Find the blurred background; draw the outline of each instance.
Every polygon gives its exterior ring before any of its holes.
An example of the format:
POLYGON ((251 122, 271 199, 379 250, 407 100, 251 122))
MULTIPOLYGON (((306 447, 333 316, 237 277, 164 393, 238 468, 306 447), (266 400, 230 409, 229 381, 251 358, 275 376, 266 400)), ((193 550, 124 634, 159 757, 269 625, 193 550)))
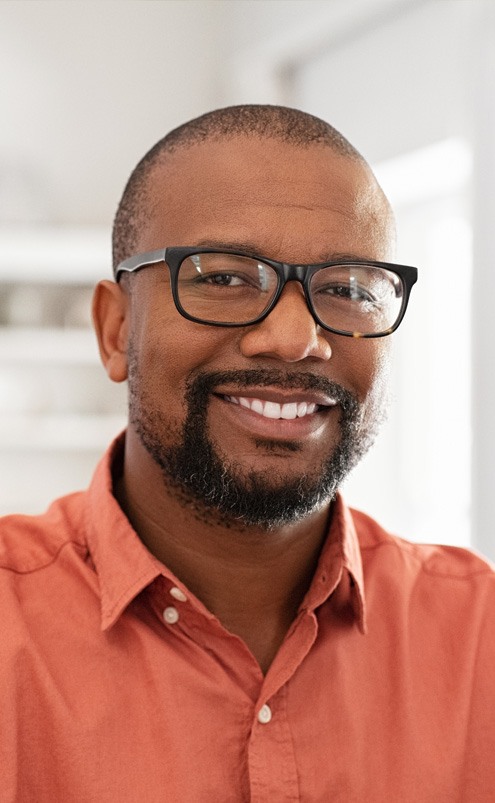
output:
POLYGON ((495 4, 490 0, 136 0, 105 2, 4 0, 0 5, 0 488, 0 512, 40 512, 55 496, 86 486, 103 448, 125 424, 125 388, 111 384, 100 366, 88 311, 94 282, 111 275, 110 230, 114 212, 129 173, 147 149, 171 128, 214 107, 248 101, 291 104, 327 119, 353 142, 375 169, 396 210, 399 230, 397 261, 417 265, 421 272, 406 319, 396 336, 391 411, 378 444, 345 485, 346 501, 367 511, 394 532, 414 540, 469 545, 494 559, 495 374, 492 353, 495 288, 495 4))

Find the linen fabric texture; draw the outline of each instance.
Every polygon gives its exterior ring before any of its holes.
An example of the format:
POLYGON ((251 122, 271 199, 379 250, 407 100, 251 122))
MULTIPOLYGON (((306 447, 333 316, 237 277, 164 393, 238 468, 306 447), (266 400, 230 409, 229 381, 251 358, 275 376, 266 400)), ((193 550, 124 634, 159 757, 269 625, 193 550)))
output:
POLYGON ((43 516, 7 516, 0 521, 0 609, 2 613, 0 648, 0 798, 3 803, 115 803, 179 801, 183 803, 377 802, 425 803, 491 801, 495 799, 495 584, 493 569, 474 553, 453 547, 416 545, 391 536, 365 514, 347 508, 340 496, 335 500, 328 535, 315 575, 297 616, 265 677, 243 641, 229 632, 179 580, 145 548, 112 495, 112 471, 122 458, 123 436, 112 445, 97 468, 89 489, 57 500, 43 516))

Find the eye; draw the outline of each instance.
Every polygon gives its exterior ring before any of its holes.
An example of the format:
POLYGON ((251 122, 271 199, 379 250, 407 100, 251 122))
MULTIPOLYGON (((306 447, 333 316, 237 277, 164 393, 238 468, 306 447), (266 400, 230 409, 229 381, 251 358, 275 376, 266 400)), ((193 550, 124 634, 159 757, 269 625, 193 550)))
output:
POLYGON ((211 273, 199 275, 196 280, 197 284, 209 285, 227 287, 233 287, 253 284, 251 277, 225 272, 217 272, 215 273, 211 273))
POLYGON ((336 265, 315 272, 311 285, 312 294, 322 304, 338 303, 360 308, 362 312, 370 312, 378 310, 395 302, 397 298, 397 290, 396 285, 397 279, 392 272, 369 265, 336 265))
POLYGON ((356 282, 352 282, 349 284, 335 283, 318 287, 317 294, 323 294, 344 300, 362 302, 366 302, 371 304, 375 304, 376 300, 366 288, 359 286, 356 282))
POLYGON ((210 297, 230 294, 229 298, 244 298, 248 295, 263 295, 265 299, 276 291, 278 279, 276 272, 269 266, 257 259, 242 255, 205 252, 193 255, 181 262, 178 284, 181 293, 192 292, 210 297))

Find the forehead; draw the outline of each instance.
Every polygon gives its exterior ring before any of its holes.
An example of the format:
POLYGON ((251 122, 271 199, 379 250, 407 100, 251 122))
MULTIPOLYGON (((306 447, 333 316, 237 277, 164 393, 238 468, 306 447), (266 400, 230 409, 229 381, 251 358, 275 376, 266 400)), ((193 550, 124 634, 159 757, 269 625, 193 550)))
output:
POLYGON ((251 137, 239 137, 229 140, 209 141, 177 150, 155 166, 148 181, 147 208, 139 245, 140 251, 172 245, 193 245, 210 242, 247 246, 264 255, 289 261, 317 261, 338 253, 353 253, 363 257, 386 259, 390 257, 390 216, 388 206, 371 172, 364 163, 336 153, 326 145, 297 146, 276 140, 251 137))

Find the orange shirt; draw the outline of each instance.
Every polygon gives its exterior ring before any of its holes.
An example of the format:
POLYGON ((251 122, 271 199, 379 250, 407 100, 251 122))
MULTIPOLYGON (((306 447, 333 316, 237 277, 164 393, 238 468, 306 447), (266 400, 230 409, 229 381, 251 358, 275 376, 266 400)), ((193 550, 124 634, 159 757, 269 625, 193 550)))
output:
POLYGON ((226 630, 189 590, 146 550, 112 496, 110 465, 117 443, 102 461, 88 490, 56 501, 44 516, 8 516, 0 522, 0 799, 2 803, 159 803, 281 803, 285 801, 412 803, 495 801, 495 574, 481 559, 462 549, 410 544, 388 535, 374 521, 336 501, 329 536, 312 584, 282 646, 265 678, 244 643, 226 630))

